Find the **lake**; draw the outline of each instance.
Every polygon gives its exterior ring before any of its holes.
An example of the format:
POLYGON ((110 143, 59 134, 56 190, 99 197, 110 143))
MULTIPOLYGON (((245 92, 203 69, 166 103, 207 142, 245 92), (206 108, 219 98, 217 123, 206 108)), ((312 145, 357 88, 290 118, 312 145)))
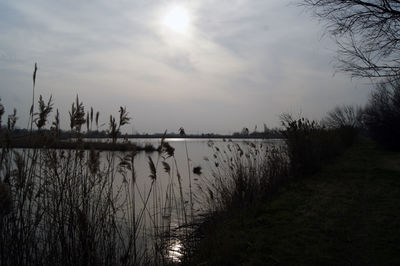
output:
MULTIPOLYGON (((205 181, 210 182, 215 171, 220 171, 221 167, 232 154, 233 147, 241 147, 244 151, 248 148, 265 149, 273 147, 281 147, 285 143, 280 139, 228 139, 173 139, 165 139, 174 149, 174 156, 169 158, 167 154, 139 152, 135 157, 134 165, 136 176, 136 192, 135 196, 136 206, 136 213, 143 211, 143 206, 147 206, 144 211, 145 215, 141 217, 140 229, 142 233, 141 244, 154 236, 163 232, 170 232, 190 221, 207 208, 200 190, 205 181), (156 172, 156 178, 149 177, 154 175, 149 164, 150 157, 154 164, 156 172), (169 175, 165 168, 170 168, 169 175), (197 174, 193 172, 195 167, 197 170, 197 174), (179 181, 177 172, 181 176, 179 181), (190 194, 190 184, 192 189, 190 194)), ((172 261, 178 261, 181 255, 180 251, 181 245, 175 237, 169 242, 168 255, 172 261)), ((160 139, 129 139, 129 141, 143 145, 151 144, 157 148, 160 144, 160 139)), ((124 180, 123 176, 119 176, 118 181, 124 180)), ((125 153, 119 153, 121 157, 125 153)))
MULTIPOLYGON (((184 251, 182 237, 191 240, 192 224, 198 221, 200 215, 214 208, 218 199, 213 186, 216 180, 228 184, 233 170, 232 162, 243 160, 250 165, 264 166, 265 156, 274 151, 273 147, 284 147, 284 140, 240 139, 165 139, 160 152, 132 152, 80 150, 64 150, 48 148, 32 149, 1 149, 1 174, 14 203, 10 207, 2 233, 3 243, 7 243, 5 253, 17 250, 24 255, 18 264, 25 264, 29 261, 41 265, 43 258, 52 258, 52 264, 58 264, 67 259, 72 264, 79 264, 88 259, 94 264, 147 264, 162 263, 166 260, 179 261, 184 251), (20 230, 20 225, 24 225, 24 230, 20 230)), ((128 141, 142 145, 149 144, 158 147, 161 143, 161 139, 132 139, 128 141)), ((95 141, 108 141, 103 138, 95 141)))

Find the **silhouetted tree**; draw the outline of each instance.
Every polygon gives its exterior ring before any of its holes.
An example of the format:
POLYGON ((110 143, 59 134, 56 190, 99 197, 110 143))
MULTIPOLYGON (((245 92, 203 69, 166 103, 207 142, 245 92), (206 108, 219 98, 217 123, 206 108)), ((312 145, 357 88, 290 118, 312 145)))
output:
POLYGON ((264 130, 264 134, 266 134, 270 132, 270 131, 267 125, 265 123, 263 124, 264 130))
POLYGON ((337 106, 332 110, 328 112, 326 118, 323 119, 323 124, 328 127, 331 128, 335 128, 350 127, 357 128, 361 126, 362 113, 362 109, 359 107, 357 107, 349 105, 345 105, 341 106, 337 106))
POLYGON ((248 136, 249 134, 249 129, 245 127, 244 127, 241 132, 241 135, 244 136, 248 136))
MULTIPOLYGON (((1 132, 2 124, 2 116, 3 116, 5 112, 5 108, 4 107, 1 103, 0 101, 0 130, 1 132)), ((1 97, 0 100, 1 102, 1 97)))
POLYGON ((367 106, 365 109, 365 113, 364 122, 374 138, 379 142, 388 148, 400 150, 400 80, 378 84, 376 90, 372 93, 367 106))
POLYGON ((303 5, 307 7, 311 7, 315 15, 322 20, 327 22, 326 26, 328 31, 335 37, 339 46, 339 70, 351 73, 353 77, 384 78, 396 79, 400 78, 400 1, 395 0, 302 0, 303 5))

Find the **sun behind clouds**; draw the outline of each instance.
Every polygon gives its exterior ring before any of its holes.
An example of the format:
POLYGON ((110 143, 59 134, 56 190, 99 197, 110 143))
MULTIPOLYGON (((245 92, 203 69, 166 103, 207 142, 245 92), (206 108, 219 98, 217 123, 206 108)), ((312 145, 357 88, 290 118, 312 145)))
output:
POLYGON ((168 28, 177 33, 183 34, 187 33, 188 29, 190 25, 190 14, 187 8, 186 8, 182 6, 174 6, 166 13, 163 19, 163 25, 164 25, 168 28))

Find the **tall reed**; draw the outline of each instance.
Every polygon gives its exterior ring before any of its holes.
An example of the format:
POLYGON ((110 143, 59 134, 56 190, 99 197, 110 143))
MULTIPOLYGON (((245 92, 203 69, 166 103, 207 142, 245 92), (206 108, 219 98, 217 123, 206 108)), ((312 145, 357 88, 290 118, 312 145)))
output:
POLYGON ((198 186, 199 194, 197 197, 204 201, 203 205, 207 208, 205 211, 210 214, 217 212, 227 212, 255 204, 269 195, 283 182, 289 178, 289 162, 285 147, 281 142, 274 145, 263 142, 251 142, 247 141, 240 144, 229 139, 222 148, 218 146, 210 140, 209 145, 214 151, 212 158, 207 160, 212 164, 212 177, 202 176, 202 185, 198 186))
POLYGON ((334 128, 327 128, 320 123, 315 121, 311 121, 305 118, 294 119, 290 114, 282 114, 282 123, 285 128, 284 132, 285 140, 287 145, 292 171, 294 174, 301 175, 311 174, 319 170, 322 164, 328 160, 333 158, 343 152, 346 148, 354 143, 358 132, 353 127, 345 126, 334 128))
MULTIPOLYGON (((34 125, 39 134, 29 134, 30 141, 42 143, 39 149, 13 149, 10 143, 17 118, 15 110, 8 118, 7 127, 1 129, 0 188, 0 265, 122 265, 165 264, 169 263, 168 249, 175 240, 179 230, 172 230, 188 223, 187 208, 184 198, 180 172, 175 157, 173 149, 163 137, 156 162, 149 156, 150 178, 151 182, 148 190, 138 187, 135 166, 136 150, 122 153, 112 151, 102 152, 84 149, 82 126, 86 124, 86 128, 89 132, 95 122, 98 129, 100 112, 97 112, 93 120, 93 109, 85 113, 85 107, 77 96, 69 112, 69 123, 72 134, 69 141, 76 142, 75 149, 63 150, 49 148, 55 142, 59 141, 60 117, 58 109, 52 123, 48 122, 54 106, 51 96, 47 102, 40 95, 37 113, 33 109, 30 114, 31 129, 34 125), (163 189, 162 184, 158 179, 159 166, 163 167, 169 178, 167 189, 163 189), (46 126, 50 126, 50 134, 45 133, 46 126)), ((119 109, 119 120, 110 115, 108 132, 112 143, 116 143, 123 127, 131 121, 125 106, 119 109)), ((35 65, 33 84, 35 88, 37 66, 35 65)), ((0 122, 5 108, 0 105, 0 122)))

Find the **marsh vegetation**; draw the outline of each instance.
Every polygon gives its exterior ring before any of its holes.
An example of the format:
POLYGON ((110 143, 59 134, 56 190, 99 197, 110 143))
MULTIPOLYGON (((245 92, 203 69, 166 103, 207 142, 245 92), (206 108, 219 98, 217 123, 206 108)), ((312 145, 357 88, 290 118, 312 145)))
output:
MULTIPOLYGON (((383 83, 372 96, 366 108, 340 106, 328 113, 327 117, 320 122, 285 114, 281 116, 283 128, 280 132, 275 131, 274 135, 280 134, 283 140, 201 140, 201 145, 189 145, 183 127, 179 131, 182 141, 179 149, 166 138, 166 131, 159 140, 139 145, 128 140, 119 140, 122 130, 131 120, 126 108, 120 107, 118 117, 109 116, 107 133, 109 138, 98 141, 89 141, 84 138, 94 128, 98 129, 100 112, 95 114, 92 107, 87 112, 77 96, 69 113, 70 137, 60 138, 60 115, 57 109, 52 120, 53 102, 51 97, 46 101, 40 95, 36 110, 33 102, 29 117, 28 134, 19 139, 14 134, 17 117, 16 109, 7 116, 7 123, 1 127, 0 188, 0 263, 4 265, 131 265, 190 263, 195 258, 208 227, 247 208, 256 208, 266 202, 287 182, 318 172, 322 166, 342 153, 355 142, 360 131, 365 131, 382 143, 397 148, 398 139, 383 137, 388 134, 387 127, 394 124, 392 133, 397 132, 398 108, 398 83, 383 83), (207 152, 202 154, 197 152, 207 146, 207 152)), ((6 110, 0 104, 0 125, 6 110)), ((35 86, 35 67, 33 91, 35 86)))
MULTIPOLYGON (((71 107, 70 116, 71 138, 60 140, 59 135, 60 122, 58 110, 50 126, 48 121, 53 110, 52 100, 45 101, 39 96, 38 112, 30 112, 31 133, 22 139, 31 146, 16 147, 13 137, 17 115, 15 110, 8 118, 7 125, 1 129, 1 210, 1 265, 124 265, 167 264, 179 262, 183 256, 191 253, 198 240, 195 230, 205 217, 238 205, 249 204, 262 196, 259 184, 266 190, 272 190, 276 185, 278 172, 268 172, 266 163, 268 158, 271 164, 285 157, 282 140, 277 142, 228 140, 199 141, 195 151, 201 146, 207 149, 207 153, 202 155, 202 167, 189 156, 191 148, 184 139, 178 157, 174 146, 164 136, 158 142, 144 145, 150 147, 158 146, 151 154, 139 150, 137 145, 118 141, 122 128, 129 122, 130 118, 125 108, 120 107, 119 118, 109 117, 109 139, 91 143, 84 139, 83 129, 85 125, 88 131, 98 122, 93 119, 92 110, 85 115, 85 107, 78 97, 71 107), (125 147, 123 151, 107 150, 107 145, 125 147), (69 146, 53 146, 62 143, 69 146)), ((181 128, 180 135, 185 138, 185 132, 181 128)))

